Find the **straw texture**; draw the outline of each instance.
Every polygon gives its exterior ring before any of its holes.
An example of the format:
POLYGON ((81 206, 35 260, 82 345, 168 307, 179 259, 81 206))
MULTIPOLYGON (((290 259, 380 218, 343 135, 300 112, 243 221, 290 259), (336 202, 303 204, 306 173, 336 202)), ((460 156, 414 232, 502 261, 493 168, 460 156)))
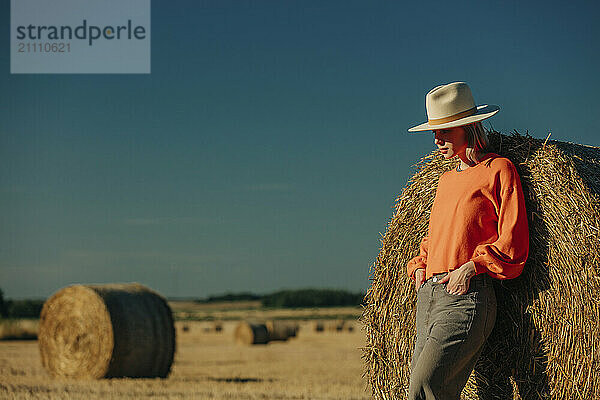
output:
POLYGON ((164 298, 144 286, 137 284, 111 284, 109 285, 75 285, 64 288, 53 295, 45 302, 40 316, 39 347, 43 366, 51 375, 76 378, 144 377, 166 377, 170 370, 175 350, 175 331, 171 311, 164 298))
MULTIPOLYGON (((515 131, 509 135, 489 131, 490 151, 510 159, 519 172, 525 197, 530 233, 530 253, 523 275, 513 280, 494 282, 499 306, 496 325, 462 394, 462 399, 600 399, 600 206, 600 148, 563 142, 536 139, 515 131)), ((366 345, 363 351, 365 373, 375 399, 406 399, 414 340, 415 296, 413 282, 406 275, 406 262, 418 254, 420 240, 427 233, 429 216, 439 178, 444 171, 458 166, 458 158, 446 160, 436 151, 424 157, 415 165, 416 172, 396 201, 394 214, 381 241, 382 247, 371 270, 372 283, 364 300, 364 310, 361 319, 366 332, 366 345)))

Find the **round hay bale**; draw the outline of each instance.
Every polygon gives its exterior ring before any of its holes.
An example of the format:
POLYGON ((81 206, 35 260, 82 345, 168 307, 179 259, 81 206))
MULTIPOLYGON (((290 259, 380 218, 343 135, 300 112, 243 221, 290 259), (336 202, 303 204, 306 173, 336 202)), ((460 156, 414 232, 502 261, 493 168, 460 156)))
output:
POLYGON ((297 333, 299 327, 297 323, 292 322, 288 321, 274 320, 268 320, 265 325, 266 325, 269 337, 269 341, 284 341, 291 337, 295 337, 297 333))
MULTIPOLYGON (((462 394, 463 399, 534 399, 600 398, 600 206, 600 148, 563 142, 534 139, 526 133, 524 137, 515 131, 511 135, 489 132, 491 151, 510 159, 518 170, 524 192, 530 232, 530 249, 527 263, 521 276, 512 280, 495 282, 498 310, 496 325, 462 394)), ((430 209, 434 199, 438 180, 442 173, 457 166, 459 159, 446 160, 436 150, 416 163, 416 172, 396 200, 394 215, 382 240, 382 247, 371 270, 372 283, 364 299, 364 310, 361 318, 366 330, 367 344, 364 348, 365 372, 375 399, 401 399, 406 397, 414 339, 415 296, 413 284, 406 274, 406 262, 418 254, 420 240, 427 233, 430 209)))
POLYGON ((248 345, 259 344, 266 344, 269 340, 269 336, 267 328, 264 324, 254 323, 249 322, 245 321, 241 321, 236 327, 234 334, 235 341, 240 344, 248 345))
POLYGON ((163 297, 144 286, 135 284, 88 285, 74 285, 61 289, 46 301, 41 312, 38 342, 43 366, 53 376, 77 378, 147 377, 158 377, 165 378, 169 373, 173 360, 175 349, 175 330, 171 310, 163 297))

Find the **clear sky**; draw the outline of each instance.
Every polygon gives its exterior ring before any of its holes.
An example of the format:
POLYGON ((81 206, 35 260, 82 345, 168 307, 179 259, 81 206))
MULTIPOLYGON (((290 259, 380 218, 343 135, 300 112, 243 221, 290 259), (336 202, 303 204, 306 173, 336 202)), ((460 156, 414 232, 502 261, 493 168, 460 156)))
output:
POLYGON ((488 122, 499 132, 526 131, 535 136, 599 146, 600 38, 600 7, 596 1, 251 1, 234 0, 192 1, 152 0, 151 75, 10 75, 9 1, 0 4, 0 286, 8 298, 44 297, 71 283, 141 282, 166 295, 202 297, 225 292, 250 291, 264 293, 284 288, 323 287, 357 290, 369 287, 368 271, 379 250, 380 237, 393 213, 394 201, 414 171, 413 163, 435 148, 431 132, 409 135, 406 128, 426 121, 424 95, 436 85, 461 80, 470 84, 477 104, 498 104, 502 110, 488 122))

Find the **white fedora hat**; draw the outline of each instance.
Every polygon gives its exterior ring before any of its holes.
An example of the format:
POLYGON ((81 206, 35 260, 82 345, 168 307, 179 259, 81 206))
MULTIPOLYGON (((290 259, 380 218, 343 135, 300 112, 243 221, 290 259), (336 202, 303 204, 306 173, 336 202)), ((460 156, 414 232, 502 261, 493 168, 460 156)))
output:
POLYGON ((495 105, 482 105, 476 106, 469 86, 464 82, 454 82, 444 85, 438 86, 429 91, 426 96, 426 106, 428 121, 407 130, 410 132, 416 132, 425 131, 455 127, 465 125, 486 119, 494 115, 499 111, 499 107, 495 105))

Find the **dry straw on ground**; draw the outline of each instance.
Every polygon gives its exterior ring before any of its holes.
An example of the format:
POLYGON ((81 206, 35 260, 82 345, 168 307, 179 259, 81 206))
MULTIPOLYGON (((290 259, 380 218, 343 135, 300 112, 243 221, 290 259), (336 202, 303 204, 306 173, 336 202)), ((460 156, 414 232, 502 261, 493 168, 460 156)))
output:
MULTIPOLYGON (((491 151, 510 159, 519 171, 525 197, 530 231, 530 254, 523 273, 518 279, 494 282, 499 305, 496 325, 462 395, 464 399, 600 399, 600 208, 600 148, 556 141, 541 140, 513 132, 510 136, 490 132, 491 151)), ((458 165, 458 159, 446 160, 436 152, 425 157, 416 165, 417 171, 396 201, 395 212, 382 239, 382 247, 372 270, 372 284, 367 293, 362 320, 366 330, 367 343, 364 349, 365 373, 376 399, 405 399, 409 378, 409 368, 414 341, 414 311, 416 298, 412 284, 406 274, 406 262, 417 254, 420 241, 427 231, 430 212, 440 174, 458 165)))
POLYGON ((75 285, 64 288, 56 293, 46 301, 41 313, 38 339, 42 362, 47 371, 54 376, 81 378, 128 377, 166 377, 170 371, 175 349, 175 332, 171 311, 164 298, 144 286, 137 284, 113 284, 109 285, 75 285))

